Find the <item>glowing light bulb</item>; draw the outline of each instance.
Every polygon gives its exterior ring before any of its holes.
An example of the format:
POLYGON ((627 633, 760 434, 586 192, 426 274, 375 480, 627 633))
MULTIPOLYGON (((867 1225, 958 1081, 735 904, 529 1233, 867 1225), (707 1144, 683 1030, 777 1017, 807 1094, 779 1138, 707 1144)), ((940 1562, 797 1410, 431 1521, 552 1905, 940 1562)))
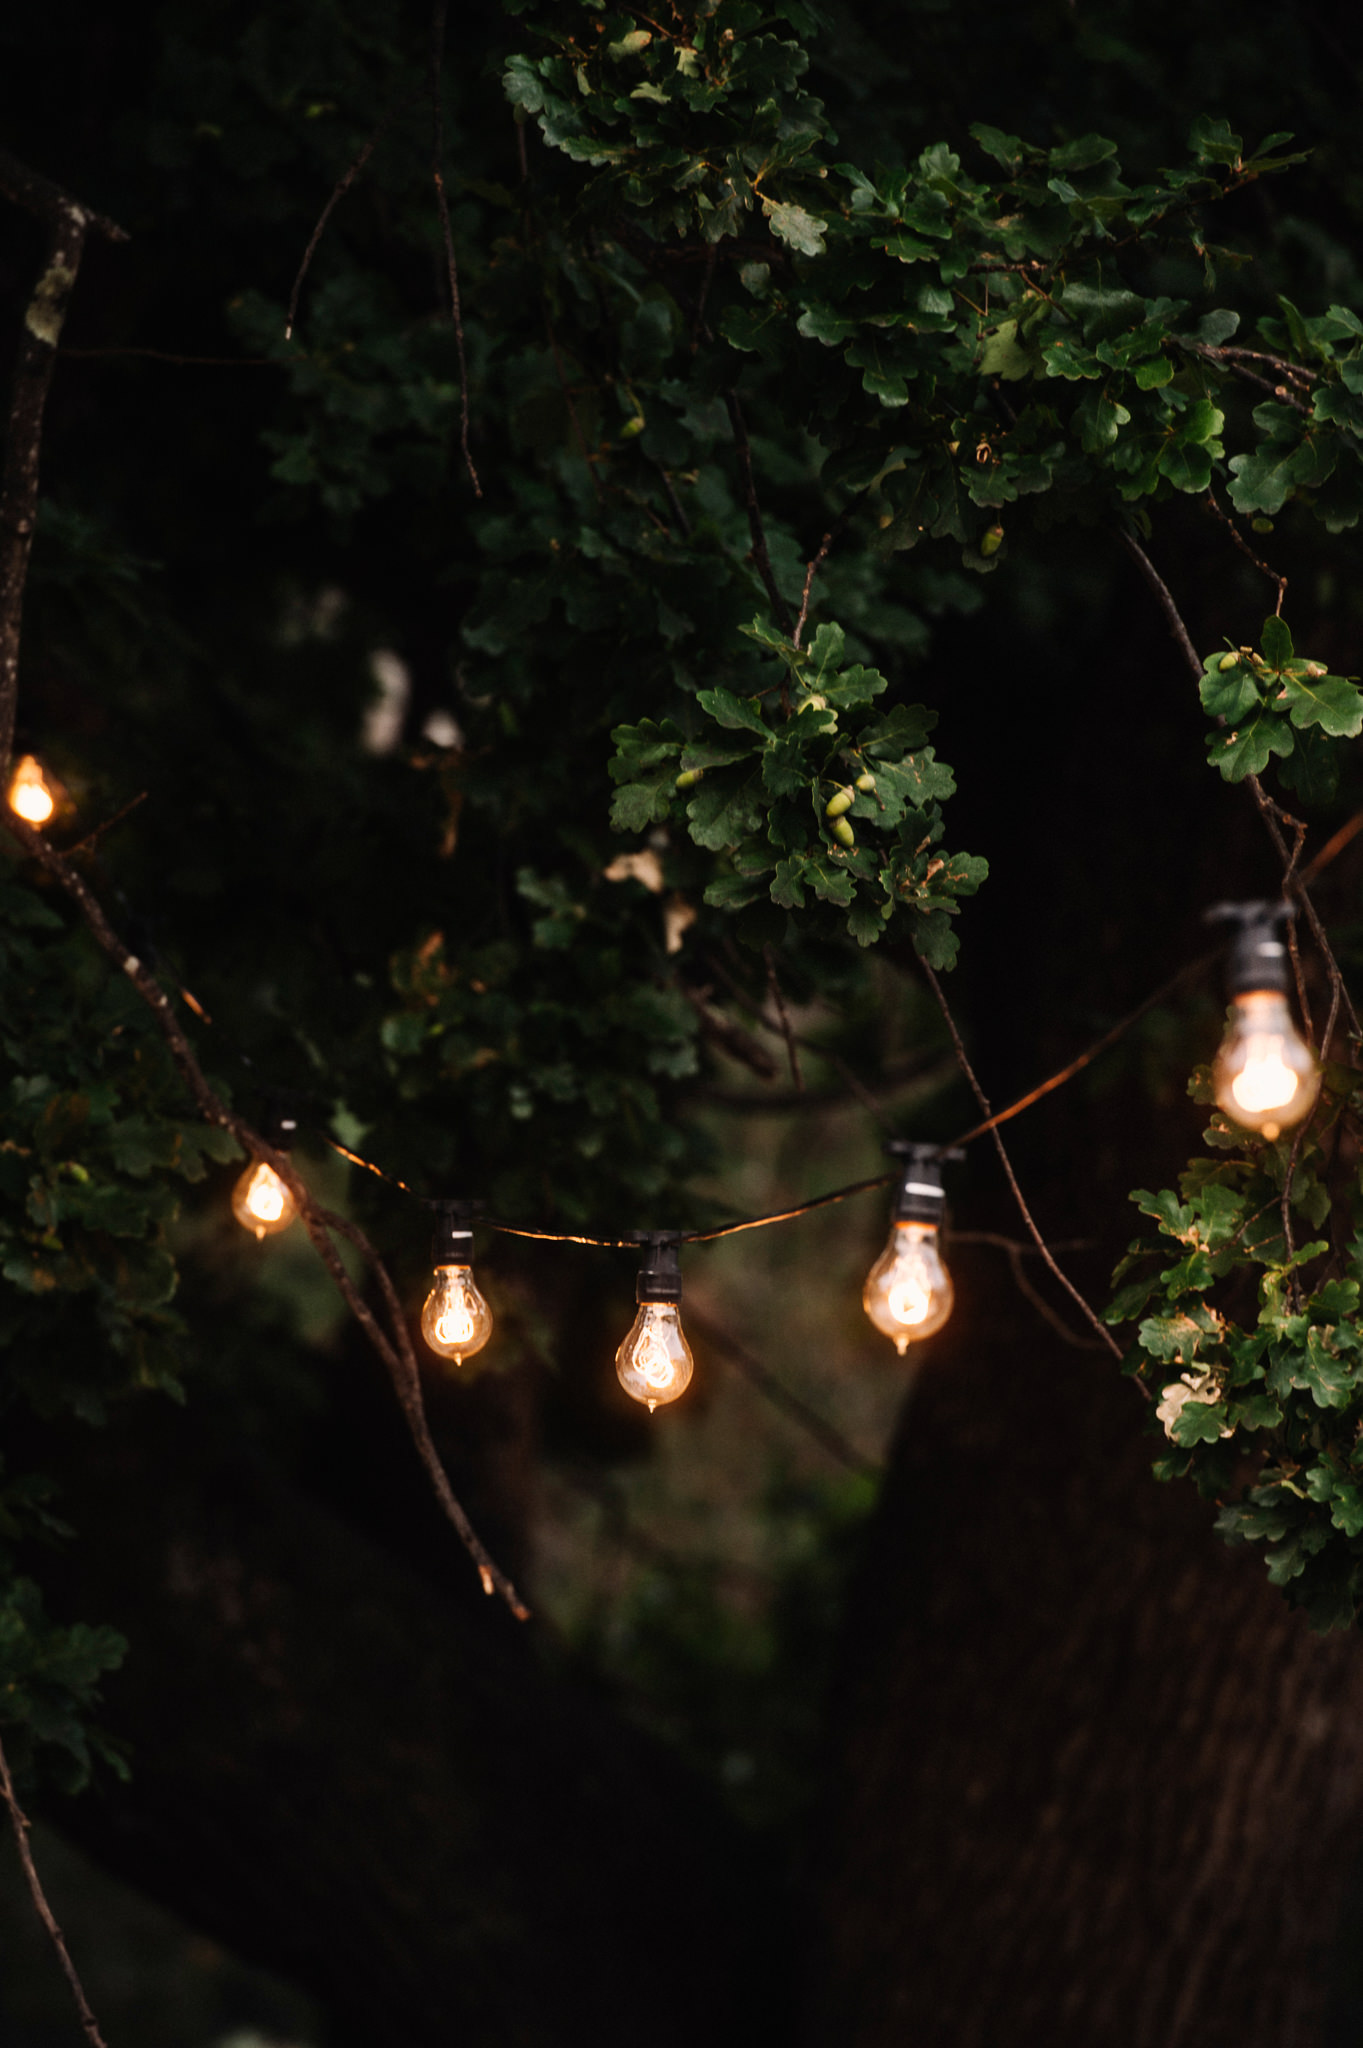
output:
POLYGON ((1308 1114, 1317 1096, 1320 1078, 1316 1060, 1296 1030, 1283 992, 1271 989, 1242 991, 1232 1001, 1229 1026, 1212 1068, 1216 1104, 1238 1125, 1260 1131, 1270 1141, 1308 1114))
POLYGON ((440 1357, 452 1359, 457 1366, 484 1347, 493 1331, 493 1317, 468 1264, 442 1264, 437 1268, 435 1282, 422 1310, 421 1330, 428 1347, 440 1357))
POLYGON ((8 804, 15 814, 36 827, 48 822, 56 811, 56 797, 38 761, 31 755, 23 755, 17 763, 9 785, 8 804))
POLYGON ((257 1159, 240 1177, 233 1192, 232 1207, 235 1218, 259 1240, 286 1229, 297 1217, 297 1205, 287 1185, 267 1162, 257 1159))
POLYGON ((893 1224, 887 1245, 868 1276, 863 1291, 863 1307, 876 1328, 892 1340, 902 1356, 910 1343, 934 1334, 949 1319, 954 1303, 954 1288, 940 1256, 937 1225, 920 1221, 904 1221, 893 1224))
POLYGON ((615 1354, 617 1375, 626 1392, 653 1412, 658 1405, 673 1402, 687 1389, 693 1374, 694 1358, 683 1332, 676 1302, 641 1302, 633 1325, 615 1354))

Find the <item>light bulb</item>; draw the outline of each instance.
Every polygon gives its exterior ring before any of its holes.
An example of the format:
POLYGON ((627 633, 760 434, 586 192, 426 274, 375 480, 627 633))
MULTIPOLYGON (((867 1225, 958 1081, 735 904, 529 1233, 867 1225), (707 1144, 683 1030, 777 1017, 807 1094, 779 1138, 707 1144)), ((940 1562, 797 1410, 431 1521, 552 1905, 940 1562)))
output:
POLYGON ((442 1264, 436 1269, 435 1282, 422 1310, 421 1327, 424 1338, 431 1351, 458 1364, 482 1349, 493 1331, 492 1313, 474 1280, 468 1264, 442 1264))
POLYGON ((650 1411, 679 1397, 690 1383, 695 1362, 681 1326, 676 1302, 642 1302, 629 1332, 616 1353, 616 1371, 621 1384, 631 1397, 646 1404, 650 1411))
POLYGON ((297 1217, 297 1205, 287 1185, 267 1162, 257 1159, 239 1178, 232 1195, 232 1207, 235 1218, 259 1240, 286 1229, 297 1217))
POLYGON ((51 819, 56 809, 56 797, 35 757, 26 754, 17 761, 9 786, 8 803, 15 814, 33 826, 41 826, 51 819))
POLYGON ((868 1275, 863 1291, 863 1307, 874 1325, 894 1342, 902 1356, 910 1343, 933 1334, 948 1321, 954 1302, 954 1288, 940 1256, 937 1225, 918 1221, 906 1221, 893 1224, 887 1245, 868 1275))
POLYGON ((1320 1076, 1314 1057, 1296 1030, 1284 995, 1278 990, 1250 990, 1234 996, 1229 1025, 1212 1069, 1216 1103, 1234 1123, 1260 1132, 1270 1141, 1276 1138, 1283 1127, 1299 1122, 1310 1110, 1318 1093, 1320 1076))

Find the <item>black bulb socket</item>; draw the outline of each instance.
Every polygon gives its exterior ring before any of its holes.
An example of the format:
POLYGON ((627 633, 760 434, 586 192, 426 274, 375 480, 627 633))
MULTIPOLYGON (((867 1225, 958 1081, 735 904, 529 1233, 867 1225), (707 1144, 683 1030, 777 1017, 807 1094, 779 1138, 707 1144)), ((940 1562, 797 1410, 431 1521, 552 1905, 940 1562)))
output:
POLYGON ((652 1303, 679 1303, 682 1297, 680 1262, 681 1233, 677 1232, 636 1232, 633 1240, 644 1247, 643 1261, 636 1283, 636 1300, 639 1304, 652 1303))
POLYGON ((480 1203, 451 1200, 439 1203, 436 1210, 436 1221, 432 1242, 432 1265, 438 1267, 452 1265, 467 1266, 473 1263, 474 1242, 472 1224, 482 1207, 480 1203))
POLYGON ((935 1145, 897 1139, 886 1146, 886 1152, 901 1162, 901 1179, 893 1212, 893 1223, 918 1222, 940 1226, 945 1212, 945 1192, 942 1181, 942 1165, 945 1160, 957 1160, 965 1156, 959 1148, 945 1150, 935 1145))
POLYGON ((1295 914, 1295 906, 1285 902, 1264 900, 1218 905, 1206 912, 1207 921, 1231 921, 1237 925, 1229 953, 1226 988, 1231 999, 1251 991, 1287 993, 1289 956, 1283 928, 1295 914))
POLYGON ((272 1107, 263 1118, 261 1134, 273 1150, 288 1153, 297 1135, 298 1126, 297 1119, 291 1112, 272 1107))

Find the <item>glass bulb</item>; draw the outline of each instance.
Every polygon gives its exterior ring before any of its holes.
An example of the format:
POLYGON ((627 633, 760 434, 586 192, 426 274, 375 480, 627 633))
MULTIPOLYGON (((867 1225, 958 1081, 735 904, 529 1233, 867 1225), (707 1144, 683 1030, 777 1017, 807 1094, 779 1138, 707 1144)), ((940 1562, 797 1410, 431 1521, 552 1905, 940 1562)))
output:
POLYGON ((476 1285, 469 1265, 447 1264, 436 1268, 435 1283, 424 1305, 421 1318, 422 1334, 429 1348, 439 1356, 452 1359, 457 1366, 482 1349, 492 1333, 493 1319, 487 1303, 476 1285))
POLYGON ((1320 1076, 1314 1057, 1296 1030, 1284 995, 1277 991, 1248 991, 1232 1001, 1229 1025, 1212 1068, 1216 1103, 1238 1125, 1259 1131, 1271 1142, 1283 1127, 1299 1122, 1309 1112, 1318 1094, 1320 1076))
POLYGON ((887 1245, 868 1276, 863 1291, 863 1306, 872 1323, 895 1343, 901 1356, 910 1343, 939 1331, 950 1316, 954 1302, 954 1288, 940 1256, 937 1224, 910 1221, 893 1224, 887 1245))
POLYGON ((647 1302, 640 1304, 634 1323, 616 1353, 617 1375, 626 1392, 653 1412, 657 1406, 677 1399, 690 1383, 694 1366, 693 1355, 682 1331, 677 1304, 668 1302, 647 1302))
POLYGON ((8 797, 9 806, 17 815, 35 827, 43 825, 51 819, 56 809, 56 798, 37 760, 31 755, 24 755, 16 764, 9 788, 8 797))
POLYGON ((259 1239, 286 1229, 297 1217, 297 1207, 293 1196, 285 1183, 267 1162, 257 1159, 240 1177, 233 1192, 232 1207, 236 1219, 259 1239))

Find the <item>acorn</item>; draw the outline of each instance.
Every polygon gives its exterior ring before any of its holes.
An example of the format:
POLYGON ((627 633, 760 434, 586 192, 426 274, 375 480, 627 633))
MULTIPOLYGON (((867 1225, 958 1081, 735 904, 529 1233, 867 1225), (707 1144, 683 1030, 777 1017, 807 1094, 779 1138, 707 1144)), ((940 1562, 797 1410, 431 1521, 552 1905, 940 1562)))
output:
POLYGON ((1239 666, 1241 658, 1239 653, 1232 651, 1222 656, 1218 664, 1219 672, 1225 673, 1239 666))
POLYGON ((854 800, 854 795, 851 789, 845 786, 839 788, 825 806, 825 815, 830 819, 839 819, 850 809, 854 800))
POLYGON ((996 525, 986 531, 979 541, 979 552, 984 558, 989 558, 996 554, 1003 544, 1005 536, 1003 525, 996 525))
POLYGON ((862 793, 873 793, 877 787, 875 777, 871 771, 867 770, 857 777, 855 784, 856 790, 862 793))
POLYGON ((674 786, 678 792, 688 790, 696 786, 703 778, 704 770, 699 767, 681 772, 676 779, 674 786))
POLYGON ((843 847, 850 849, 855 847, 856 841, 852 827, 846 818, 840 816, 833 823, 831 828, 833 835, 843 847))

